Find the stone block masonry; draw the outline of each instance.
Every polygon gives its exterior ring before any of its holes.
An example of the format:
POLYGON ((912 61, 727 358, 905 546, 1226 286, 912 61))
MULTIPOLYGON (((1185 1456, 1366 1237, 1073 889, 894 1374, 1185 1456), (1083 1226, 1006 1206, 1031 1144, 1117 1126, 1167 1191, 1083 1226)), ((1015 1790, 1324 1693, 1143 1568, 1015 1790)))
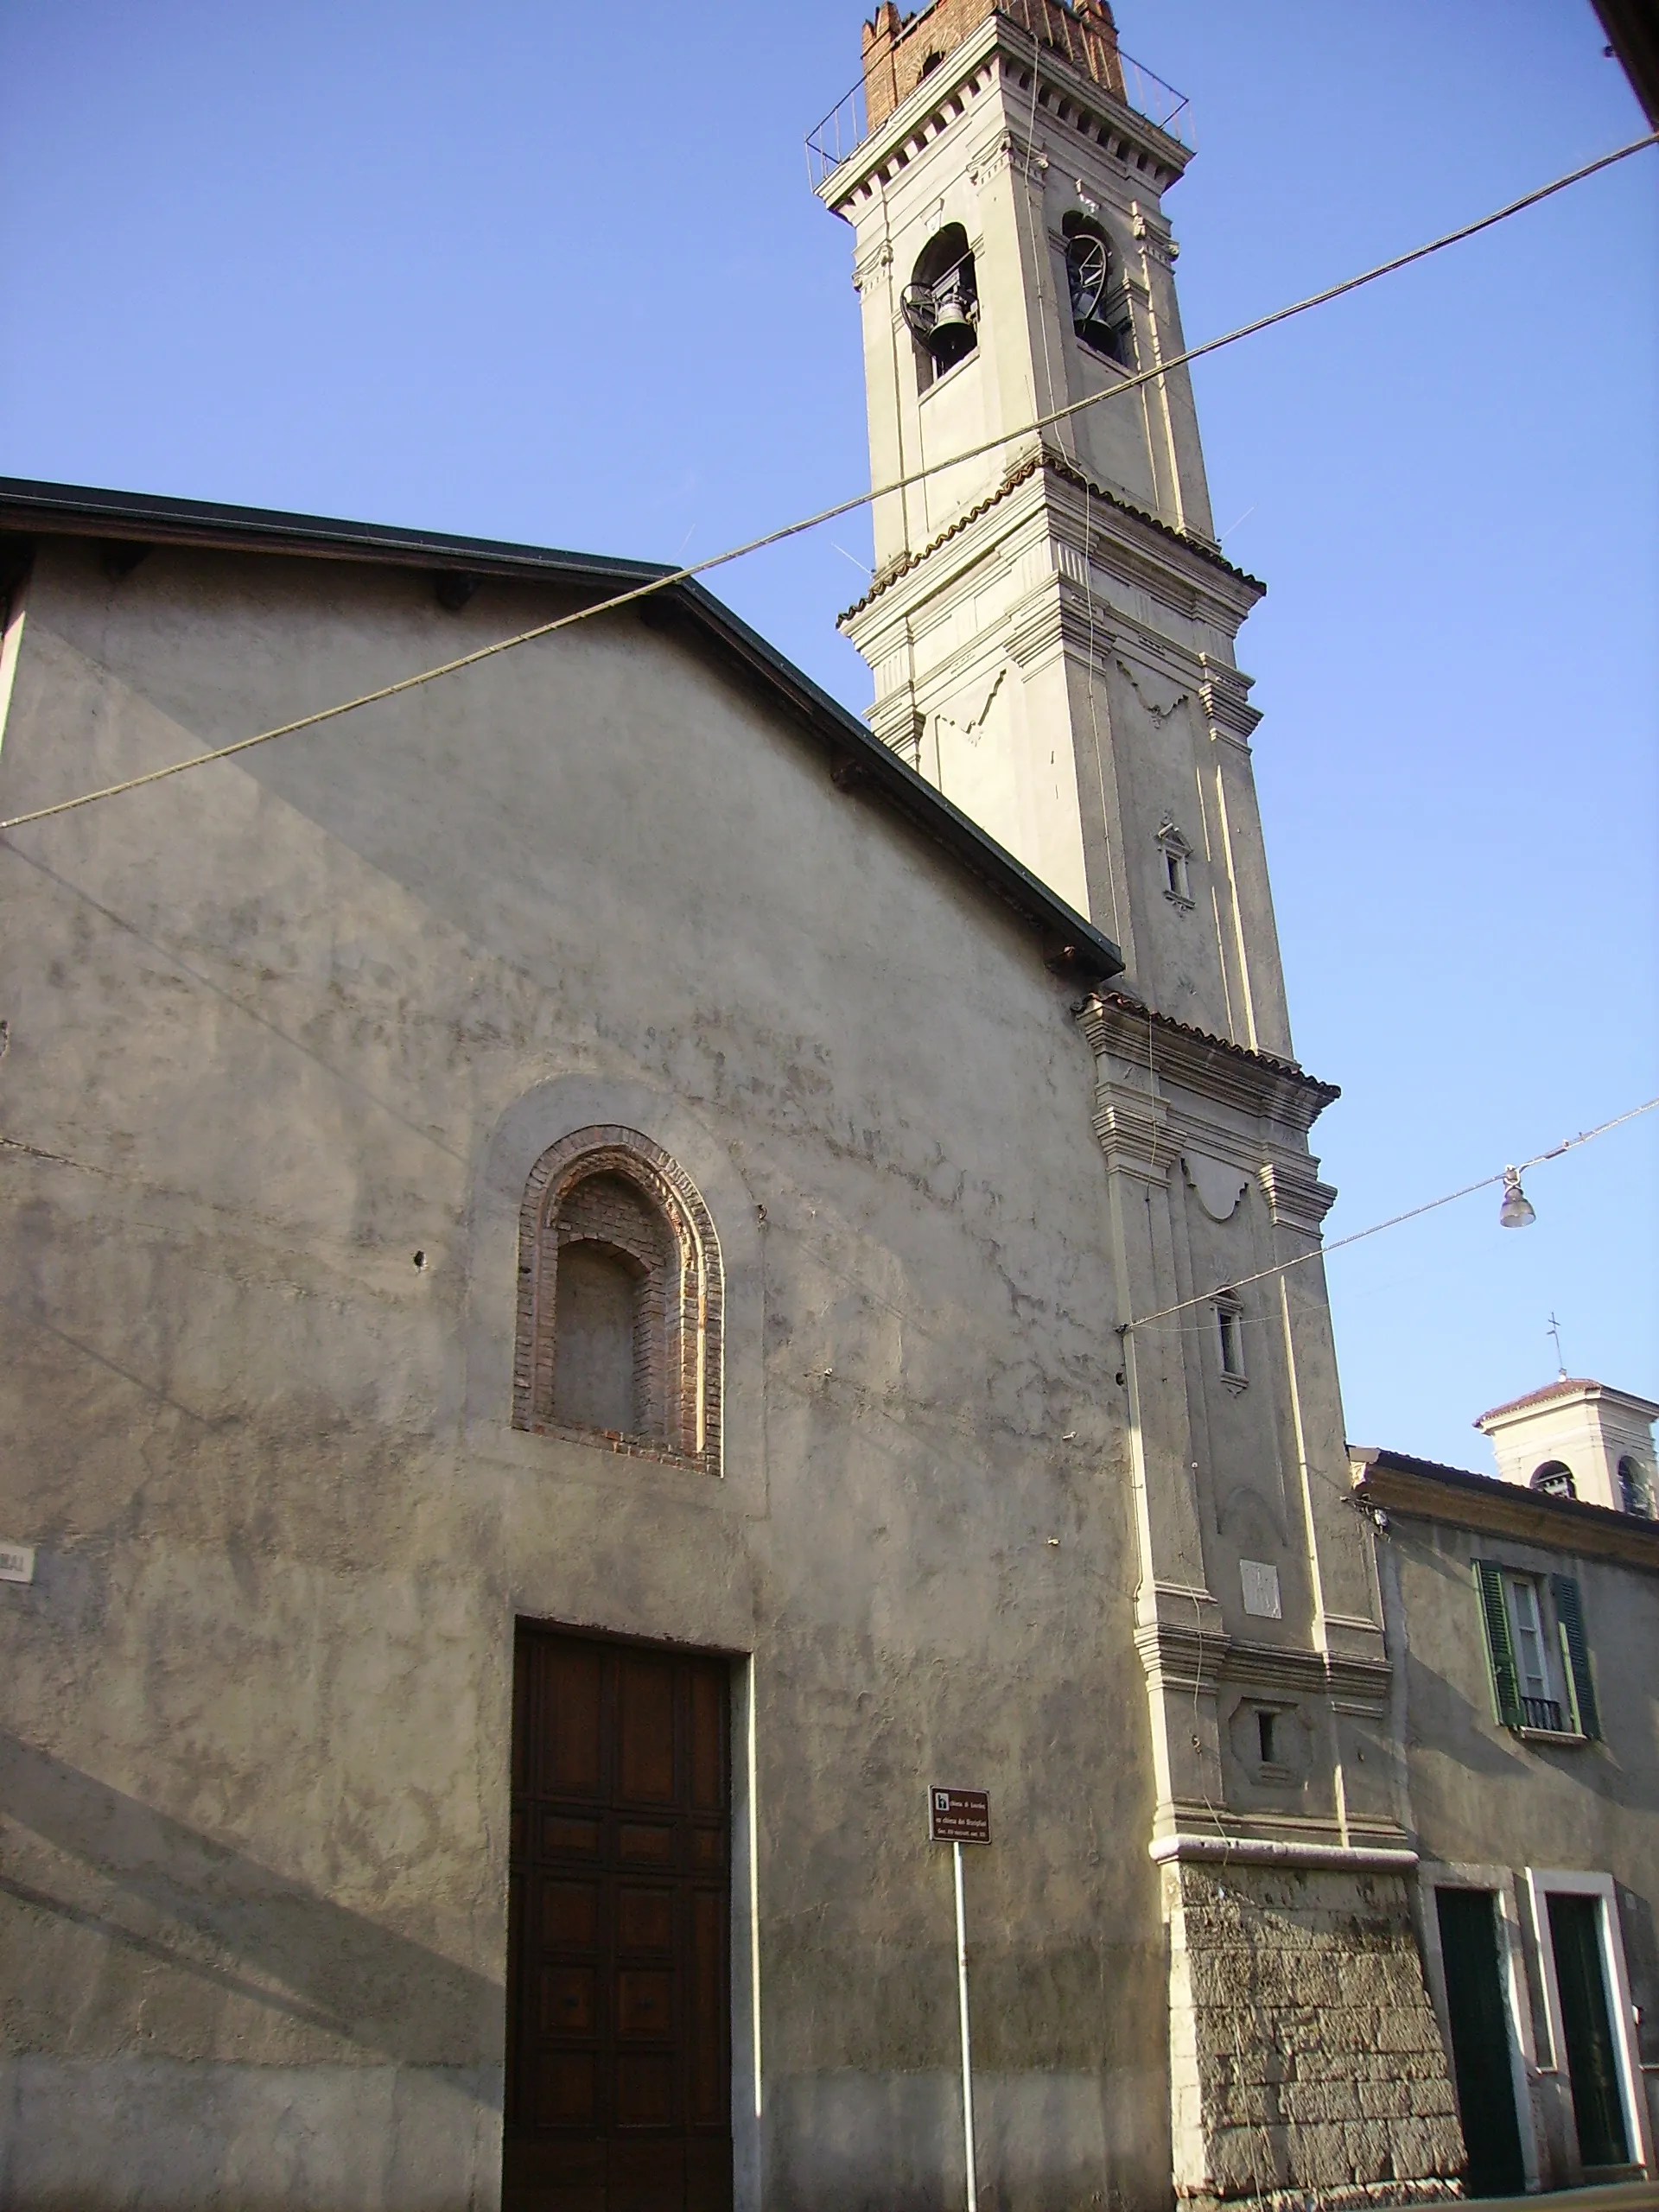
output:
POLYGON ((1329 2208, 1421 2201, 1459 2193, 1441 2177, 1459 2171, 1464 2152, 1446 2057, 1421 1970, 1403 1876, 1396 1872, 1174 1863, 1164 1869, 1164 1905, 1170 1941, 1173 2172, 1178 2197, 1199 2205, 1314 2200, 1329 2208))

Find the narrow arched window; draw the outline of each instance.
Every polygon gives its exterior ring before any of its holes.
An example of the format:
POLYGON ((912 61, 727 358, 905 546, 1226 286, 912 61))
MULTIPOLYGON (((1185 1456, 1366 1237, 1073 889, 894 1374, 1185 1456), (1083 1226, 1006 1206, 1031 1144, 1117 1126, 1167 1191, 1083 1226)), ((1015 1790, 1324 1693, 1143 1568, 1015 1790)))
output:
POLYGON ((1104 227, 1087 215, 1072 211, 1063 219, 1068 292, 1072 326, 1077 336, 1090 348, 1124 366, 1131 363, 1133 350, 1133 332, 1128 296, 1116 256, 1104 227))
POLYGON ((1551 1497, 1576 1497, 1576 1485, 1570 1468, 1564 1463, 1558 1460, 1549 1460, 1540 1465, 1530 1478, 1530 1487, 1551 1497))
POLYGON ((517 1427, 604 1442, 611 1448, 719 1470, 721 1279, 717 1241, 706 1207, 677 1162, 638 1132, 607 1126, 575 1132, 543 1153, 528 1180, 520 1222, 519 1301, 513 1418, 517 1427))
POLYGON ((918 391, 923 391, 977 349, 979 309, 975 260, 961 224, 949 224, 936 233, 921 253, 902 296, 902 308, 913 338, 918 391))
POLYGON ((1649 1487, 1640 1464, 1631 1455, 1624 1455, 1618 1460, 1618 1471, 1621 1509, 1626 1513, 1649 1517, 1653 1510, 1649 1487))

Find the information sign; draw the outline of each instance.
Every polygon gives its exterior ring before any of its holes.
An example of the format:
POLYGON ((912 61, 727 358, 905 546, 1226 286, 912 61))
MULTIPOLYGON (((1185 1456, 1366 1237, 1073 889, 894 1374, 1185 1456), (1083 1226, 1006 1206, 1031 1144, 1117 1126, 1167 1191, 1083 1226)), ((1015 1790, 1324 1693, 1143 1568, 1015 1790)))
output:
POLYGON ((989 1845, 991 1839, 988 1791, 932 1786, 928 1792, 930 1840, 989 1845))

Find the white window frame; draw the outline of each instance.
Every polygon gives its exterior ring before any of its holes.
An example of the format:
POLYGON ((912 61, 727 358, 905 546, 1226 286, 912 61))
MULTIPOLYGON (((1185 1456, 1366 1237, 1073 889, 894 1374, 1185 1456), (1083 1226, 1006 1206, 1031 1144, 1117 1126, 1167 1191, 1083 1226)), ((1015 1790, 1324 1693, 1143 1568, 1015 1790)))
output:
POLYGON ((1244 1311, 1242 1300, 1232 1292, 1224 1292, 1215 1299, 1214 1308, 1217 1330, 1217 1348, 1221 1381, 1234 1390, 1243 1389, 1249 1382, 1243 1332, 1244 1311))
POLYGON ((1516 1875, 1508 1867, 1472 1863, 1424 1861, 1419 1866, 1420 1930, 1429 1991, 1450 2063, 1452 2046, 1443 1955, 1434 1892, 1442 1888, 1478 1890, 1494 1894, 1497 1902, 1499 1967, 1510 2035, 1510 2071, 1521 2143, 1525 2191, 1529 2194, 1541 2188, 1542 2165, 1538 2116, 1531 2088, 1538 2068, 1525 1964, 1523 1928, 1516 1875))
POLYGON ((1163 895, 1173 904, 1187 910, 1196 906, 1191 886, 1190 864, 1193 851, 1192 845, 1172 819, 1166 817, 1156 836, 1165 873, 1163 895))
POLYGON ((1502 1571, 1522 1697, 1544 1700, 1555 1705, 1563 1716, 1562 1733, 1572 1734, 1573 1703, 1560 1675, 1559 1653, 1552 1655, 1552 1642, 1559 1642, 1560 1628, 1556 1622, 1552 1637, 1552 1614, 1544 1587, 1544 1578, 1532 1573, 1503 1567, 1502 1571), (1522 1656, 1529 1634, 1535 1642, 1540 1673, 1529 1677, 1522 1656), (1529 1624, 1522 1620, 1520 1599, 1523 1593, 1534 1617, 1529 1624), (1529 1686, 1534 1680, 1542 1686, 1535 1691, 1529 1686))
POLYGON ((1587 1897, 1601 1900, 1600 1928, 1604 1973, 1615 2043, 1628 2143, 1649 2177, 1655 2171, 1655 2153, 1613 1878, 1609 1873, 1529 1868, 1527 1884, 1543 1985, 1549 2048, 1539 2056, 1539 2074, 1557 2082, 1562 2100, 1562 2120, 1577 2153, 1576 2132, 1573 2121, 1570 2075, 1566 2063, 1564 2028, 1547 1902, 1551 1893, 1587 1897))

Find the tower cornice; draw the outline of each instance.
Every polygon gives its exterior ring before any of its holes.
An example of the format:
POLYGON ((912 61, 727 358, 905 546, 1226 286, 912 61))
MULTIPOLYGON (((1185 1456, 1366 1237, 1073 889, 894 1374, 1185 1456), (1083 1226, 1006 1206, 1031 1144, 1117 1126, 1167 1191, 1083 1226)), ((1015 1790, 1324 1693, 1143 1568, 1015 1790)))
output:
POLYGON ((1189 149, 1100 82, 1039 41, 1001 9, 990 9, 981 23, 955 47, 817 186, 817 194, 830 211, 853 220, 851 203, 874 195, 1000 82, 1005 67, 1024 73, 1025 83, 1010 86, 1029 99, 1035 69, 1037 101, 1046 121, 1068 128, 1091 141, 1158 194, 1179 178, 1190 156, 1189 149))
POLYGON ((1206 613, 1234 630, 1266 592, 1266 584, 1230 563, 1208 543, 1174 528, 1092 480, 1069 459, 1046 447, 1027 453, 1010 468, 997 489, 967 509, 927 543, 889 567, 861 597, 837 617, 837 626, 850 632, 864 626, 859 619, 946 546, 960 543, 960 557, 952 569, 982 558, 985 534, 975 528, 1026 486, 1039 479, 1042 487, 1068 487, 1099 509, 1098 518, 1084 516, 1080 500, 1075 518, 1080 538, 1087 518, 1090 556, 1109 570, 1126 560, 1135 564, 1124 572, 1124 581, 1141 586, 1186 614, 1206 613))
MULTIPOLYGON (((1316 1078, 1295 1065, 1164 1015, 1121 991, 1091 991, 1077 1011, 1080 1027, 1097 1058, 1109 1054, 1145 1066, 1150 1046, 1156 1056, 1157 1072, 1202 1096, 1211 1096, 1304 1132, 1340 1094, 1339 1087, 1316 1078)), ((1289 1179, 1281 1177, 1280 1197, 1289 1198, 1289 1179)), ((1312 1190, 1304 1203, 1312 1208, 1312 1190)))

